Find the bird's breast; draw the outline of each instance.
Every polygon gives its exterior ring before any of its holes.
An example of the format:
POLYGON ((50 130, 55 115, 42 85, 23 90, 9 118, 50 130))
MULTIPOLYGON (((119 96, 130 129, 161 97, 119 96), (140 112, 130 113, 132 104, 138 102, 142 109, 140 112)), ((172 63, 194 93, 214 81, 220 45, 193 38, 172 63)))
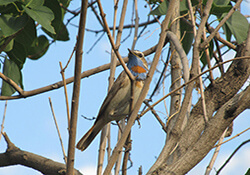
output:
POLYGON ((136 73, 146 73, 147 70, 146 70, 142 67, 138 65, 134 66, 132 66, 131 69, 133 71, 136 73))

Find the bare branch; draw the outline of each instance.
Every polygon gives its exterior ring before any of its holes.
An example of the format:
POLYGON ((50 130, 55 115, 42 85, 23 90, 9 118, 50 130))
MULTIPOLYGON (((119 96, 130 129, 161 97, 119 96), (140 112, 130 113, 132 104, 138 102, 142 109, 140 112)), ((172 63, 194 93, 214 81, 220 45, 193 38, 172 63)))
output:
POLYGON ((191 122, 185 129, 178 145, 176 149, 171 154, 177 156, 178 153, 178 159, 172 160, 171 163, 167 163, 168 161, 164 162, 160 168, 153 173, 156 174, 162 174, 171 172, 174 174, 184 174, 188 172, 192 168, 211 150, 224 131, 237 116, 242 112, 249 107, 250 101, 250 85, 245 90, 238 94, 237 94, 220 107, 216 114, 209 120, 207 127, 203 130, 202 134, 199 132, 197 133, 198 139, 193 140, 193 137, 186 137, 186 134, 194 136, 193 132, 197 132, 197 127, 202 128, 201 123, 198 124, 196 119, 201 116, 198 114, 191 114, 192 118, 189 122, 191 122), (190 146, 190 141, 193 143, 190 146), (194 119, 196 123, 194 126, 194 119), (190 125, 192 122, 192 126, 190 125))
MULTIPOLYGON (((205 71, 195 77, 192 78, 187 82, 181 85, 181 86, 170 92, 161 98, 153 104, 151 106, 153 107, 157 105, 161 102, 166 98, 172 94, 173 93, 174 93, 184 87, 188 84, 194 81, 201 76, 207 73, 208 71, 209 73, 209 69, 205 71)), ((219 63, 211 68, 212 69, 214 69, 220 66, 221 65, 222 65, 235 60, 248 59, 250 59, 250 56, 246 56, 242 57, 238 57, 222 62, 219 63)), ((147 109, 143 111, 140 115, 141 116, 145 115, 149 110, 150 112, 150 110, 148 107, 147 109)))
POLYGON ((216 175, 218 175, 221 171, 231 159, 241 147, 249 142, 250 142, 250 139, 247 140, 240 144, 230 156, 226 161, 220 168, 217 172, 216 175))
POLYGON ((184 51, 182 46, 181 45, 179 40, 175 34, 173 32, 169 31, 167 33, 167 38, 173 43, 175 48, 179 55, 182 62, 183 70, 183 78, 186 83, 189 79, 189 66, 187 57, 185 51, 184 51))
POLYGON ((6 99, 4 110, 2 122, 1 126, 0 137, 0 141, 1 139, 1 138, 3 131, 4 127, 4 123, 6 115, 7 107, 7 102, 8 102, 6 99))
POLYGON ((227 140, 223 142, 219 143, 213 147, 217 147, 223 144, 228 142, 233 139, 239 136, 250 129, 250 127, 248 128, 243 131, 239 133, 227 140))
MULTIPOLYGON (((14 165, 22 165, 36 170, 41 172, 42 174, 59 175, 65 175, 66 169, 66 165, 46 158, 30 152, 24 151, 16 147, 10 140, 6 133, 3 133, 6 143, 7 141, 8 148, 5 153, 1 153, 0 156, 0 167, 4 167, 14 165)), ((74 169, 74 174, 77 175, 82 175, 78 170, 74 169)))
POLYGON ((22 96, 24 91, 23 90, 23 89, 16 84, 13 80, 6 76, 2 73, 0 71, 0 78, 1 78, 7 83, 13 87, 19 94, 20 95, 22 96))
POLYGON ((138 8, 137 0, 134 0, 134 4, 135 18, 135 25, 134 36, 132 45, 131 50, 134 50, 135 49, 135 45, 137 41, 138 37, 137 39, 138 33, 139 23, 138 8))
POLYGON ((63 158, 65 162, 65 165, 67 163, 67 159, 64 147, 61 136, 59 128, 57 122, 53 107, 52 102, 50 97, 49 96, 49 101, 51 109, 52 114, 56 128, 58 135, 62 150, 63 154, 63 158))
MULTIPOLYGON (((209 175, 211 171, 217 157, 220 149, 220 146, 216 147, 216 148, 212 157, 209 164, 206 169, 205 175, 209 175)), ((224 139, 227 132, 227 131, 228 127, 223 133, 218 142, 218 144, 222 145, 220 144, 223 142, 223 138, 224 139)))
POLYGON ((111 35, 111 33, 109 29, 108 24, 105 17, 106 16, 103 10, 100 0, 97 1, 99 8, 100 12, 104 25, 106 31, 110 42, 113 49, 117 57, 121 64, 124 69, 125 73, 126 72, 130 79, 134 79, 134 77, 126 65, 124 61, 118 51, 118 48, 117 48, 111 35))
MULTIPOLYGON (((159 22, 159 20, 161 16, 157 16, 159 17, 153 19, 153 20, 141 23, 140 25, 139 23, 139 27, 143 27, 149 25, 149 24, 153 24, 157 22, 159 22)), ((88 31, 96 33, 104 32, 105 31, 104 29, 100 30, 96 30, 86 29, 86 31, 88 31)), ((126 25, 122 28, 126 29, 130 29, 135 27, 135 25, 133 24, 130 24, 126 25)), ((109 27, 110 30, 113 30, 113 27, 109 27)), ((116 30, 120 27, 118 26, 114 29, 116 30)))
MULTIPOLYGON (((64 87, 65 100, 66 104, 66 107, 67 111, 66 109, 67 114, 68 126, 68 131, 70 127, 70 111, 69 107, 68 96, 66 84, 65 75, 64 73, 65 69, 63 69, 62 64, 63 63, 59 62, 61 71, 62 78, 64 87)), ((67 64, 65 67, 66 69, 67 64)))
POLYGON ((85 31, 86 17, 88 4, 88 0, 82 0, 80 17, 79 24, 78 36, 77 41, 76 50, 75 63, 74 82, 72 99, 71 112, 70 124, 69 135, 67 164, 66 174, 68 175, 72 175, 74 170, 75 152, 76 129, 77 123, 79 102, 81 78, 82 58, 83 50, 82 52, 84 36, 85 31))
POLYGON ((144 103, 145 103, 147 107, 149 107, 152 113, 155 117, 162 127, 163 130, 167 133, 166 127, 164 123, 164 121, 163 123, 159 116, 150 104, 145 100, 144 99, 144 103))

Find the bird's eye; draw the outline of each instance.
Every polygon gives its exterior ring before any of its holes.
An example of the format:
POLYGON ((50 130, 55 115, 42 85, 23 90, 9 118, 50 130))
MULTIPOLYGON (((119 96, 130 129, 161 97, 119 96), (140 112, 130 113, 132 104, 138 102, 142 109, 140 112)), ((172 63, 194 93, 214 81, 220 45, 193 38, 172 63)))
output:
POLYGON ((140 52, 138 55, 139 57, 143 57, 143 56, 140 52))

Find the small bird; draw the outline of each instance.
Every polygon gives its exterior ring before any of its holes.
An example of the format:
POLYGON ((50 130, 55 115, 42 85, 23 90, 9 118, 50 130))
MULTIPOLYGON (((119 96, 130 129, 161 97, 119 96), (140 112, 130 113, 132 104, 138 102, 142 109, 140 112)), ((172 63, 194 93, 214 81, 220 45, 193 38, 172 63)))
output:
MULTIPOLYGON (((118 121, 126 117, 129 113, 131 93, 131 82, 128 76, 124 70, 118 77, 109 91, 100 109, 97 117, 93 125, 83 137, 79 141, 76 146, 79 150, 84 151, 90 144, 93 140, 106 124, 113 120, 118 121)), ((129 60, 127 66, 131 72, 135 77, 135 81, 134 95, 133 95, 135 104, 137 102, 138 98, 144 84, 144 80, 145 80, 147 75, 148 69, 147 61, 146 61, 142 52, 136 50, 132 51, 128 48, 129 54, 128 56, 129 60)))

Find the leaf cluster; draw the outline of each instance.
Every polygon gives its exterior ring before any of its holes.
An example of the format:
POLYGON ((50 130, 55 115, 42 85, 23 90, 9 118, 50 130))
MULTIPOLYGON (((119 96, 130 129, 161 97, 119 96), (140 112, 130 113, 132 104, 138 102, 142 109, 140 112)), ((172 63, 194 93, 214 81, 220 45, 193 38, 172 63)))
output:
MULTIPOLYGON (((69 34, 66 27, 63 22, 65 11, 61 6, 68 7, 70 0, 5 0, 0 2, 0 53, 4 52, 6 56, 5 57, 3 65, 3 74, 8 77, 12 79, 15 83, 23 87, 22 82, 22 75, 21 71, 24 65, 27 57, 28 58, 33 60, 37 60, 43 56, 47 51, 50 45, 49 37, 53 42, 57 40, 64 41, 69 40, 69 34), (41 29, 40 35, 37 34, 38 29, 41 29)), ((1 95, 9 96, 13 94, 15 91, 10 85, 3 81, 2 84, 1 95)))
MULTIPOLYGON (((226 22, 222 27, 226 37, 227 41, 231 42, 231 39, 233 35, 235 39, 237 43, 238 44, 242 44, 242 42, 246 40, 247 36, 247 33, 249 25, 247 20, 245 16, 240 13, 239 11, 235 11, 231 17, 226 22)), ((212 6, 210 13, 210 18, 216 18, 216 21, 221 21, 227 14, 232 8, 234 2, 229 0, 214 0, 212 6)), ((190 50, 194 37, 192 30, 192 26, 187 24, 184 20, 180 20, 181 35, 181 39, 183 36, 182 45, 187 55, 190 50)), ((157 2, 158 4, 150 14, 150 15, 154 15, 161 16, 166 14, 170 2, 165 0, 160 3, 160 1, 151 1, 149 2, 155 4, 157 2)), ((185 16, 185 14, 187 14, 189 9, 188 5, 187 0, 184 0, 180 1, 180 11, 181 15, 185 16)), ((191 3, 192 1, 193 8, 198 8, 198 5, 199 6, 201 10, 205 5, 207 0, 203 0, 201 5, 198 0, 192 0, 191 3)), ((213 54, 212 53, 214 46, 214 39, 210 42, 209 47, 209 53, 213 54)), ((202 54, 201 61, 205 67, 206 63, 205 54, 202 54)), ((196 16, 198 19, 198 12, 196 9, 196 16)), ((212 25, 213 21, 212 22, 207 25, 212 25)))

